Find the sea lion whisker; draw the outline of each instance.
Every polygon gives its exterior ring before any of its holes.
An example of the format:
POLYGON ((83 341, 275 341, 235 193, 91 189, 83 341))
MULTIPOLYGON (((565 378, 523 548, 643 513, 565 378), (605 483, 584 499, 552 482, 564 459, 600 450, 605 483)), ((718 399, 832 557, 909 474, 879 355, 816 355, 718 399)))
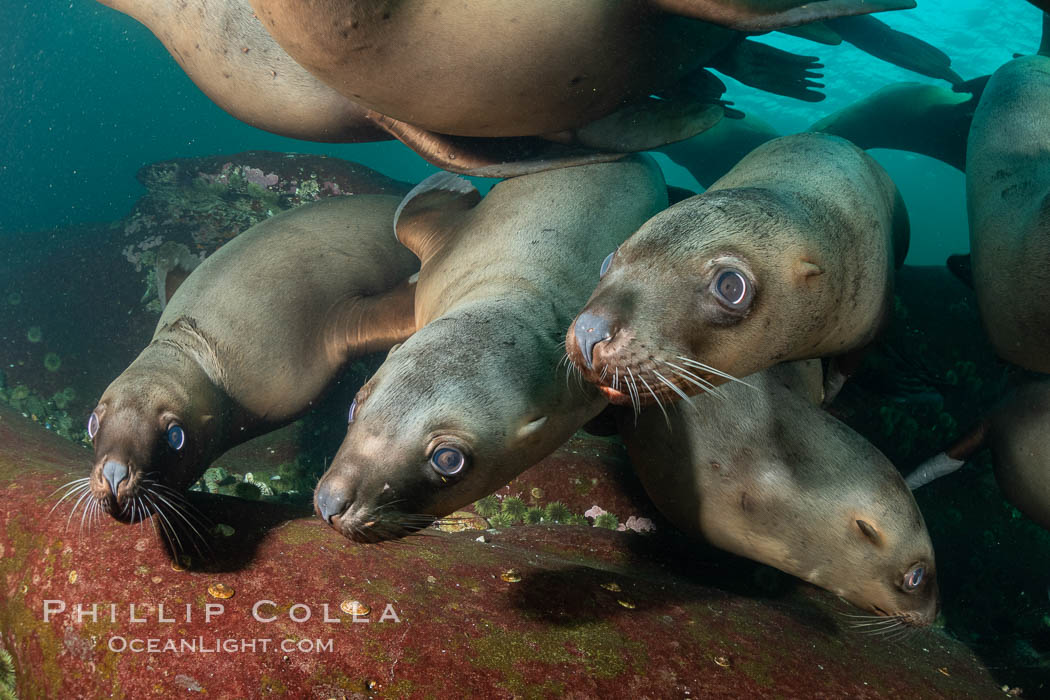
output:
POLYGON ((90 509, 91 499, 85 505, 82 511, 80 526, 78 533, 82 534, 84 529, 86 519, 90 509))
POLYGON ((626 368, 627 376, 626 381, 633 410, 636 418, 640 412, 640 400, 637 393, 637 386, 634 382, 634 376, 629 366, 626 368))
POLYGON ((679 360, 686 364, 697 368, 714 375, 733 382, 739 383, 752 389, 757 390, 755 386, 739 378, 698 361, 682 356, 677 356, 679 360))
POLYGON ((662 413, 669 431, 671 430, 671 422, 662 402, 657 394, 641 374, 639 374, 639 378, 647 389, 662 413))
MULTIPOLYGON (((181 539, 173 524, 169 519, 167 514, 150 499, 149 495, 144 493, 143 497, 153 506, 154 510, 162 520, 166 527, 165 528, 172 537, 174 537, 174 543, 169 537, 169 543, 172 547, 173 552, 178 556, 183 550, 181 539)), ((152 494, 159 496, 155 493, 152 494)))
POLYGON ((676 375, 697 386, 705 393, 721 400, 726 398, 724 392, 718 387, 699 376, 669 361, 661 361, 666 365, 672 368, 676 375))
MULTIPOLYGON (((689 398, 687 394, 673 382, 657 371, 653 369, 653 374, 665 385, 678 395, 686 405, 696 412, 700 411, 689 398)), ((677 406, 679 402, 675 402, 675 406, 677 406)), ((677 372, 672 366, 673 371, 677 372)))
POLYGON ((154 524, 155 532, 159 532, 168 545, 169 550, 175 555, 176 561, 181 553, 181 542, 178 547, 172 536, 173 534, 177 540, 177 534, 173 532, 165 514, 158 508, 154 505, 154 509, 159 517, 150 519, 154 524))
MULTIPOLYGON (((171 513, 180 517, 192 531, 202 543, 206 543, 206 539, 184 512, 177 507, 177 505, 168 500, 161 494, 152 491, 152 495, 156 497, 171 508, 171 513)), ((194 542, 199 554, 204 554, 194 542)))
POLYGON ((160 497, 162 493, 167 496, 167 500, 173 508, 177 508, 183 513, 195 519, 198 525, 206 529, 213 527, 214 523, 186 498, 183 494, 164 484, 150 481, 144 484, 144 487, 151 491, 156 496, 160 497))
POLYGON ((91 495, 91 490, 86 490, 75 503, 69 514, 67 518, 66 529, 71 525, 71 521, 77 510, 87 497, 91 495))
POLYGON ((84 483, 70 488, 53 506, 49 513, 50 516, 58 506, 63 502, 81 491, 90 490, 90 483, 84 483))
POLYGON ((90 483, 90 476, 86 477, 82 477, 71 481, 56 488, 49 496, 50 497, 55 495, 60 491, 68 487, 70 490, 74 490, 86 483, 90 483))

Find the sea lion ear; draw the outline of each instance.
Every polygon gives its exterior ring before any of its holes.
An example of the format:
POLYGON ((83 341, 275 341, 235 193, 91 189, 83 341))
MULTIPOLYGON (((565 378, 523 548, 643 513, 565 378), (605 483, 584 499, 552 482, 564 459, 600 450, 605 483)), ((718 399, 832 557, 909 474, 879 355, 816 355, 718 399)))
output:
POLYGON ((740 31, 755 32, 765 32, 827 19, 891 10, 912 9, 917 6, 914 0, 770 0, 649 0, 652 6, 670 13, 694 18, 740 31))
POLYGON ((463 178, 447 172, 439 172, 423 180, 406 195, 397 208, 394 217, 394 232, 397 239, 423 261, 432 254, 459 214, 476 206, 481 199, 481 195, 473 184, 463 178))
POLYGON ((547 422, 548 418, 547 416, 542 416, 523 425, 517 432, 515 437, 517 441, 521 441, 530 437, 538 431, 547 422))
POLYGON ((800 278, 804 280, 808 278, 821 275, 824 271, 817 263, 804 259, 799 261, 797 268, 798 273, 800 278))
POLYGON ((881 547, 883 544, 883 539, 881 535, 875 527, 866 521, 858 519, 856 523, 861 532, 875 545, 881 547))

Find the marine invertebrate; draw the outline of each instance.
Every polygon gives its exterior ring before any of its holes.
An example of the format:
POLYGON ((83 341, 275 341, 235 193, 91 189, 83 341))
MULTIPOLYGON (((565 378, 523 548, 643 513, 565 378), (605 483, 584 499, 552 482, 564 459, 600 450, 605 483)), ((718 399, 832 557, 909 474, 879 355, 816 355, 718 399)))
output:
POLYGON ((568 507, 559 501, 554 501, 546 506, 546 519, 558 523, 563 523, 568 521, 572 514, 568 507))
POLYGON ((501 513, 511 518, 511 522, 517 522, 524 518, 528 508, 524 502, 520 498, 514 497, 508 497, 502 502, 501 509, 501 513))
POLYGON ((42 330, 40 326, 33 326, 28 329, 26 336, 28 341, 32 343, 38 343, 42 341, 43 337, 42 330))
POLYGON ((489 524, 492 529, 505 529, 510 527, 514 524, 515 520, 506 513, 502 512, 494 515, 488 519, 489 524))
POLYGON ((495 495, 490 494, 480 499, 474 503, 474 510, 483 517, 490 518, 500 512, 500 505, 499 501, 495 495))
POLYGON ((545 518, 545 512, 543 508, 531 507, 527 509, 523 519, 526 524, 540 524, 545 518))
POLYGON ((61 367, 62 362, 60 356, 54 352, 48 352, 44 358, 44 367, 50 372, 57 372, 61 367))
POLYGON ((617 518, 613 513, 603 512, 595 518, 594 526, 611 530, 617 530, 619 523, 617 518))
POLYGON ((13 691, 15 683, 15 669, 13 660, 10 654, 4 649, 0 647, 0 688, 6 688, 13 691))
POLYGON ((234 495, 240 498, 250 500, 258 500, 262 497, 262 492, 258 485, 252 482, 238 482, 234 488, 234 495))

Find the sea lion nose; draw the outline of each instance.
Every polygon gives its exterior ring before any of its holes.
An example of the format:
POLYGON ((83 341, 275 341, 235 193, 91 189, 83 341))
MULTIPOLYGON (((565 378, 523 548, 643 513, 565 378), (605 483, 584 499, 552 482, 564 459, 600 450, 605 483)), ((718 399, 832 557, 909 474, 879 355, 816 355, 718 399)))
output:
POLYGON ((315 496, 315 502, 318 512, 325 522, 332 524, 332 519, 345 511, 348 506, 348 501, 343 488, 331 481, 329 481, 318 486, 315 496))
POLYGON ((102 473, 105 480, 109 485, 112 494, 116 499, 119 485, 129 477, 129 471, 127 466, 115 460, 108 460, 103 467, 102 473))
POLYGON ((608 340, 612 337, 610 321, 592 312, 584 312, 577 317, 574 327, 574 335, 579 349, 584 359, 584 363, 588 369, 593 369, 593 350, 598 343, 608 340))

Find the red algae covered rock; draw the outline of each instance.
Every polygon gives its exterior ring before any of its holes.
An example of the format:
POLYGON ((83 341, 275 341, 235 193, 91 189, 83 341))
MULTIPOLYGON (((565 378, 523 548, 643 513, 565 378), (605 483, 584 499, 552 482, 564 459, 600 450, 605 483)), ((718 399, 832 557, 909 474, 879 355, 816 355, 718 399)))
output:
POLYGON ((643 536, 591 527, 556 525, 517 526, 498 533, 432 533, 382 545, 358 545, 343 539, 317 519, 280 505, 196 494, 193 501, 218 527, 209 556, 192 553, 175 566, 151 528, 106 521, 81 529, 79 513, 68 528, 65 504, 49 516, 56 487, 86 473, 88 453, 0 406, 0 644, 13 658, 20 697, 168 697, 188 691, 214 698, 274 697, 899 697, 962 698, 1002 696, 996 684, 966 647, 932 630, 894 643, 848 631, 839 613, 854 612, 825 593, 801 584, 772 594, 754 590, 755 567, 741 560, 718 557, 667 534, 643 536))

